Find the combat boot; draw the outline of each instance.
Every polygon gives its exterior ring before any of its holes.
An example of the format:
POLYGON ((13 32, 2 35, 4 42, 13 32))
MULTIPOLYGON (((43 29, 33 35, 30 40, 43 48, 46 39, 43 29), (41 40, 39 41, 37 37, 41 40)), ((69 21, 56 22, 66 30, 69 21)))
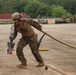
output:
POLYGON ((40 63, 35 67, 43 67, 44 65, 43 61, 42 63, 40 63))
POLYGON ((22 68, 27 68, 27 64, 26 63, 22 63, 18 65, 17 66, 17 67, 22 68))

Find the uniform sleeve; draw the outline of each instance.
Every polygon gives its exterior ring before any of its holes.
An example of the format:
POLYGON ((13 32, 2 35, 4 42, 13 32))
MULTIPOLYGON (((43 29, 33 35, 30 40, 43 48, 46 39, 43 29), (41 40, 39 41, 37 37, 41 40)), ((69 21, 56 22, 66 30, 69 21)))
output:
POLYGON ((14 40, 16 38, 17 34, 16 30, 15 32, 15 27, 13 26, 12 25, 10 34, 9 38, 10 40, 14 40))

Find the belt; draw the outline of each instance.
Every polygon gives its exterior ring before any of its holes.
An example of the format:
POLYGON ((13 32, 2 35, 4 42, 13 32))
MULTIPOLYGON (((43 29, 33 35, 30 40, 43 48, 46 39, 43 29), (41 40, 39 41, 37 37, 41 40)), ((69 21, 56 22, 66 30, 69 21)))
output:
POLYGON ((30 35, 32 36, 22 37, 25 38, 31 38, 35 36, 36 35, 30 35))

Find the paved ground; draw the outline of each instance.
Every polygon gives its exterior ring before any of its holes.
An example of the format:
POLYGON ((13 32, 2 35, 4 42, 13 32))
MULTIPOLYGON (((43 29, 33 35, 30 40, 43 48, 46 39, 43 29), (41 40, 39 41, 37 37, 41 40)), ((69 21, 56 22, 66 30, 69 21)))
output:
MULTIPOLYGON (((0 75, 76 75, 76 49, 74 49, 70 47, 68 47, 59 43, 51 38, 50 38, 47 36, 44 37, 41 44, 41 47, 45 47, 49 49, 49 51, 40 51, 41 54, 43 58, 46 65, 49 66, 48 70, 45 70, 45 67, 39 68, 34 67, 38 64, 37 63, 35 59, 31 53, 30 49, 28 45, 24 48, 24 52, 28 62, 28 66, 29 65, 27 69, 20 69, 16 67, 17 66, 15 65, 20 63, 16 56, 16 54, 14 50, 12 55, 10 55, 6 54, 7 44, 10 31, 11 25, 0 25, 0 75)), ((41 25, 43 26, 43 30, 49 34, 62 41, 66 43, 75 47, 76 47, 76 24, 59 24, 55 25, 41 25)), ((17 45, 17 43, 18 41, 21 36, 20 33, 14 41, 17 45)), ((35 31, 39 34, 39 38, 38 39, 41 37, 42 33, 38 31, 35 28, 35 31)), ((16 44, 15 47, 16 49, 16 44)))

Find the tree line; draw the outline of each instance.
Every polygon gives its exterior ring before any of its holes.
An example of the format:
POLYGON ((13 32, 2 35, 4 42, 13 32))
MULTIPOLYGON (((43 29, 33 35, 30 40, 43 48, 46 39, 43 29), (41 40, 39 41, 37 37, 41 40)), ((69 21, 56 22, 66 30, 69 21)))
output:
POLYGON ((28 16, 34 18, 39 17, 37 16, 44 17, 60 17, 64 15, 67 17, 69 17, 73 15, 76 15, 76 0, 0 0, 0 13, 7 13, 20 12, 20 13, 23 12, 27 13, 28 16))

